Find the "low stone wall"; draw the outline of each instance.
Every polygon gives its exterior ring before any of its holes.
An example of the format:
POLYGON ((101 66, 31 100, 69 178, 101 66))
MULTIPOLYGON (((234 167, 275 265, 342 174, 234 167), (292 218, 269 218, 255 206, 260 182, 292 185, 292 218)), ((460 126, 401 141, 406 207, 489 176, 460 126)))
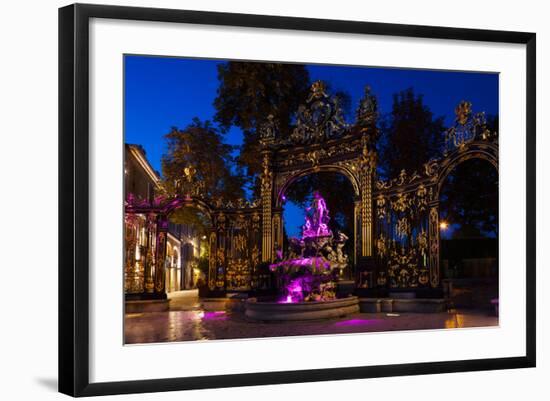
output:
POLYGON ((448 307, 445 299, 412 298, 360 298, 359 301, 360 311, 364 313, 400 312, 431 313, 444 312, 448 307))
POLYGON ((342 317, 351 314, 359 312, 359 299, 354 296, 329 301, 315 302, 288 303, 268 302, 259 302, 254 298, 247 300, 245 304, 245 315, 251 319, 263 321, 282 321, 313 320, 342 317))

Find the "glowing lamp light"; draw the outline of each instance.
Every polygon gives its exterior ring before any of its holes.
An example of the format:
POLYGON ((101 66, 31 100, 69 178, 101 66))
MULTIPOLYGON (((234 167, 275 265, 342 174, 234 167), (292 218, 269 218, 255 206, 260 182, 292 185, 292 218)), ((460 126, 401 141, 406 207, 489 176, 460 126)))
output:
POLYGON ((449 226, 449 224, 445 221, 441 221, 439 225, 441 230, 446 230, 449 226))
POLYGON ((206 235, 204 235, 200 238, 202 238, 202 240, 206 240, 207 239, 206 235))

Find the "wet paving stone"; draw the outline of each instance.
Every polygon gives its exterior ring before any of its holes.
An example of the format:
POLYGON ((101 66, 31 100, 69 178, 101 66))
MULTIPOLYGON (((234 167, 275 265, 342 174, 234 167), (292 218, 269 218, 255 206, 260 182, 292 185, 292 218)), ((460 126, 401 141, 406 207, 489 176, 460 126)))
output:
POLYGON ((376 332, 404 330, 441 329, 449 329, 498 326, 498 318, 490 315, 485 311, 472 310, 424 314, 416 313, 389 314, 383 313, 359 313, 342 318, 318 321, 274 322, 263 322, 251 321, 239 312, 213 311, 203 311, 198 304, 187 310, 173 310, 166 312, 158 312, 131 314, 125 315, 125 344, 136 344, 183 341, 196 341, 230 339, 310 335, 376 332))

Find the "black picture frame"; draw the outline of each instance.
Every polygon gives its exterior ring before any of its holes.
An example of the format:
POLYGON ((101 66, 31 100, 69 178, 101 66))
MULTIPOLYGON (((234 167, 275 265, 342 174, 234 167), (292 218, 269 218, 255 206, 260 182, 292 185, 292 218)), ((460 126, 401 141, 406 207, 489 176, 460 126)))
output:
POLYGON ((535 367, 536 362, 535 271, 535 217, 536 55, 536 34, 531 33, 333 20, 164 9, 76 4, 59 9, 59 391, 72 396, 86 396, 290 383, 473 371, 535 367), (527 170, 526 257, 526 356, 517 357, 389 365, 208 376, 95 383, 89 381, 89 221, 89 134, 88 130, 89 90, 88 64, 89 58, 89 23, 91 18, 151 21, 213 25, 345 33, 522 44, 526 45, 526 134, 527 170))

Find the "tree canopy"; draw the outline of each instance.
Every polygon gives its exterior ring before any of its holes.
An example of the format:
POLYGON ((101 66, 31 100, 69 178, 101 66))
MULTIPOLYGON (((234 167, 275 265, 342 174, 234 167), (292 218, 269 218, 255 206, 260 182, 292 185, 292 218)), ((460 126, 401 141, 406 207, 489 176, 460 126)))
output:
POLYGON ((232 153, 236 147, 223 142, 223 137, 212 125, 209 121, 201 122, 198 118, 194 118, 192 123, 184 129, 173 128, 165 137, 167 144, 167 152, 162 159, 162 169, 165 188, 169 194, 175 194, 182 189, 187 190, 198 182, 202 184, 201 195, 210 198, 222 198, 226 200, 235 200, 244 196, 242 187, 243 181, 239 169, 235 167, 232 153))
POLYGON ((390 113, 384 116, 380 125, 382 135, 379 142, 379 171, 384 178, 395 178, 404 169, 408 172, 421 171, 424 163, 434 157, 439 156, 444 139, 444 117, 435 117, 423 100, 423 96, 415 94, 413 88, 394 94, 392 109, 390 113))
POLYGON ((254 63, 230 61, 218 67, 219 86, 214 105, 216 109, 215 119, 225 131, 232 127, 237 127, 242 130, 244 138, 237 161, 240 167, 244 168, 249 183, 256 191, 258 187, 256 179, 261 170, 261 164, 259 155, 259 135, 258 130, 267 118, 271 114, 278 123, 281 137, 289 135, 294 117, 299 105, 305 101, 309 88, 309 73, 304 65, 296 64, 266 63, 254 63))
POLYGON ((488 161, 477 159, 472 159, 459 164, 449 175, 443 185, 440 196, 440 204, 441 218, 447 221, 456 228, 453 232, 453 238, 470 238, 481 237, 489 235, 493 236, 498 234, 498 172, 488 161))
MULTIPOLYGON (((226 200, 234 200, 244 197, 243 184, 243 179, 235 165, 232 153, 236 148, 223 142, 223 137, 212 125, 209 121, 202 122, 198 118, 194 118, 192 123, 183 129, 173 128, 165 137, 167 144, 167 153, 162 157, 163 186, 169 195, 192 192, 200 184, 199 192, 203 196, 211 199, 220 198, 226 200)), ((170 220, 177 224, 186 224, 191 226, 201 234, 205 234, 210 223, 209 217, 198 209, 185 207, 173 213, 170 220)))
MULTIPOLYGON (((310 85, 309 73, 304 65, 294 64, 237 62, 232 61, 218 65, 219 85, 214 103, 215 111, 214 120, 217 125, 196 118, 184 129, 174 128, 166 135, 167 151, 162 160, 164 186, 171 195, 200 183, 204 197, 234 200, 244 197, 246 185, 258 196, 261 166, 259 130, 270 114, 277 121, 280 137, 291 135, 298 107, 306 101, 310 85), (244 135, 242 145, 237 147, 224 143, 224 134, 233 127, 240 129, 244 135)), ((391 111, 382 116, 378 123, 381 134, 378 144, 379 162, 379 173, 384 179, 397 177, 403 169, 409 173, 422 171, 424 163, 441 155, 445 129, 443 117, 436 117, 425 103, 422 95, 410 88, 394 94, 391 111)), ((448 218, 453 222, 461 225, 463 231, 497 232, 497 189, 498 177, 494 171, 479 170, 473 163, 453 172, 442 196, 442 206, 447 207, 448 218), (468 182, 469 178, 473 182, 487 180, 492 191, 478 197, 468 182)), ((286 198, 301 207, 306 207, 314 190, 320 191, 330 205, 332 218, 331 229, 349 232, 353 229, 353 206, 354 192, 346 177, 338 173, 308 175, 287 189, 286 198)), ((203 227, 208 219, 195 210, 183 208, 173 218, 182 223, 203 227)), ((337 91, 335 95, 346 112, 350 116, 351 97, 343 91, 337 91)), ((498 117, 488 117, 488 125, 491 130, 498 131, 498 117)))

